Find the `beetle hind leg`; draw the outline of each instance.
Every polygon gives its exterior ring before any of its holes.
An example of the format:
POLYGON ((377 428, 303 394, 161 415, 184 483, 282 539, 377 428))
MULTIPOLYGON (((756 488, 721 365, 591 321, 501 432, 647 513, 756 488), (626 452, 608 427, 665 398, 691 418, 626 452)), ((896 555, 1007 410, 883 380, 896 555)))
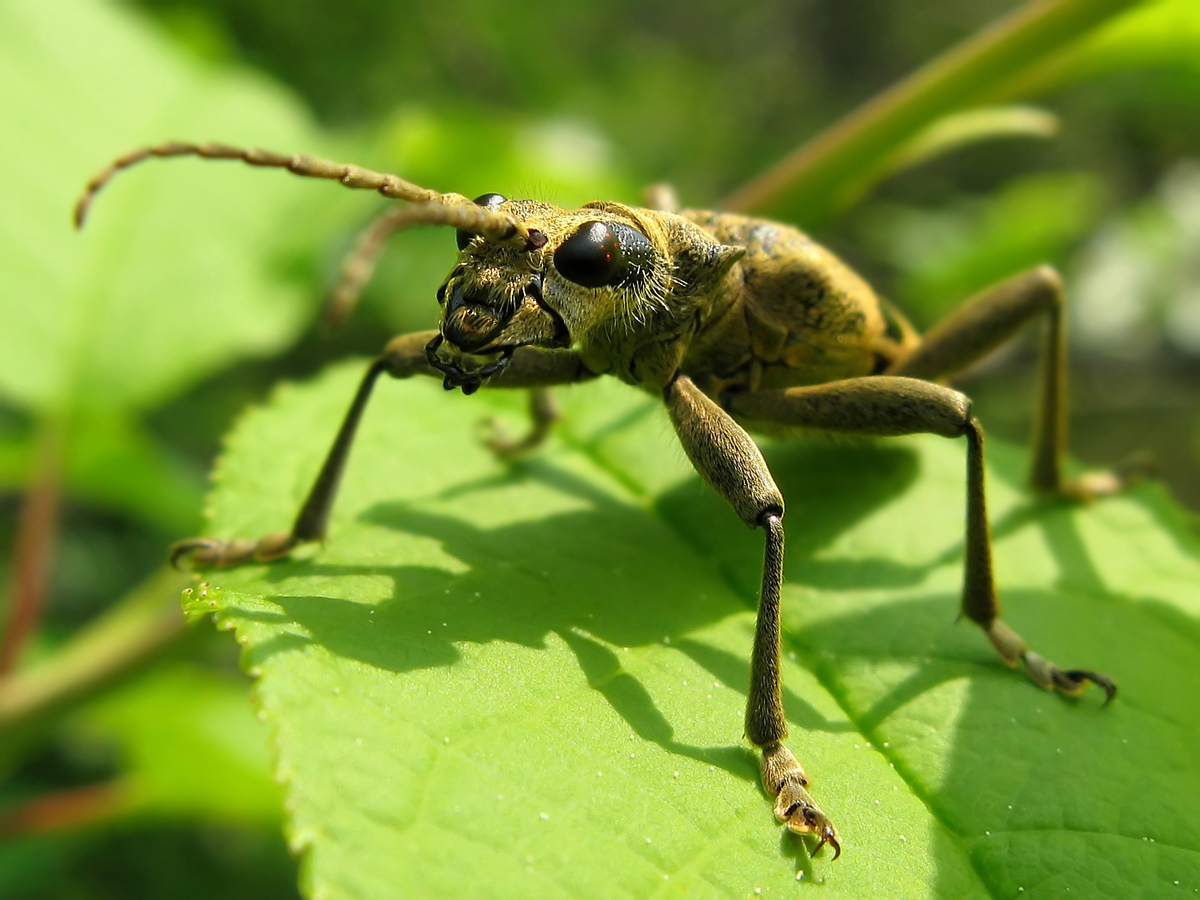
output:
POLYGON ((983 291, 936 324, 912 349, 889 367, 886 374, 935 380, 954 375, 1011 339, 1021 329, 1042 315, 1046 319, 1033 438, 1033 457, 1029 475, 1030 485, 1041 494, 1082 502, 1118 492, 1145 476, 1153 468, 1143 460, 1132 460, 1113 469, 1089 472, 1072 479, 1064 478, 1061 471, 1066 444, 1067 385, 1065 312, 1067 299, 1061 277, 1052 267, 1043 265, 1008 279, 983 291))

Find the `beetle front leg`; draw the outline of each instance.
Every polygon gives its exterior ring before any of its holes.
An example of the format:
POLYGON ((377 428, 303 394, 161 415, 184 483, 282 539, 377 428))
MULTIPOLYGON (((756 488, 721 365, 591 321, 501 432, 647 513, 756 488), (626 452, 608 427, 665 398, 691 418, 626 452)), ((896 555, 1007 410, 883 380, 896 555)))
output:
POLYGON ((577 354, 561 350, 534 350, 525 348, 517 351, 510 365, 488 383, 490 387, 529 387, 529 405, 530 429, 523 437, 512 439, 504 435, 495 419, 486 419, 483 424, 491 432, 485 436, 485 443, 501 459, 511 459, 524 455, 542 444, 561 417, 561 410, 551 386, 585 381, 596 377, 595 373, 586 368, 577 354))
POLYGON ((561 410, 550 387, 541 386, 532 388, 529 393, 529 408, 530 428, 522 438, 511 438, 507 436, 496 417, 485 419, 483 424, 487 431, 484 439, 487 446, 501 459, 512 459, 522 456, 541 445, 549 435, 551 430, 561 417, 561 410))
POLYGON ((371 363, 362 380, 330 450, 312 487, 294 522, 290 531, 273 533, 257 539, 234 538, 226 540, 200 537, 174 543, 170 552, 170 562, 177 567, 183 562, 194 568, 224 568, 254 562, 267 562, 284 557, 297 546, 324 538, 335 498, 358 426, 379 375, 386 373, 396 378, 406 378, 419 373, 434 374, 426 359, 425 348, 439 332, 429 331, 404 335, 392 340, 378 359, 371 363))
POLYGON ((834 858, 841 854, 837 831, 807 791, 808 776, 791 751, 781 742, 788 736, 782 701, 780 603, 784 553, 783 499, 756 444, 737 423, 686 376, 678 376, 663 392, 670 416, 687 455, 704 480, 722 495, 748 527, 762 527, 766 535, 762 585, 751 660, 751 672, 745 718, 745 736, 762 751, 760 774, 765 788, 776 800, 774 814, 794 832, 818 836, 817 850, 827 842, 834 848, 834 858))
MULTIPOLYGON (((273 533, 257 539, 192 538, 173 544, 170 553, 171 564, 178 566, 185 562, 192 568, 223 568, 254 562, 267 562, 285 557, 298 545, 324 539, 337 492, 359 423, 378 378, 384 374, 401 380, 419 374, 443 377, 430 364, 426 350, 439 331, 410 333, 393 339, 366 372, 315 481, 289 532, 273 533)), ((532 348, 517 348, 507 368, 488 383, 500 387, 533 387, 574 382, 593 376, 574 353, 567 351, 549 351, 532 348)))
POLYGON ((962 614, 982 628, 997 651, 1011 667, 1022 661, 1030 678, 1043 688, 1077 696, 1088 681, 1104 689, 1107 703, 1116 694, 1116 685, 1107 676, 1088 670, 1064 670, 1028 648, 1023 639, 1000 619, 1000 603, 995 589, 990 532, 986 509, 983 432, 979 422, 970 415, 970 402, 964 395, 945 387, 909 377, 873 376, 785 390, 732 395, 730 411, 747 420, 851 434, 882 436, 930 433, 950 438, 967 437, 967 519, 962 614))
POLYGON ((1039 492, 1082 501, 1120 491, 1138 472, 1117 473, 1106 471, 1093 472, 1072 480, 1063 479, 1061 471, 1066 444, 1066 383, 1065 293, 1061 277, 1051 266, 1040 266, 986 289, 936 324, 909 353, 890 366, 886 374, 934 380, 950 376, 987 355, 1033 320, 1044 315, 1047 320, 1038 382, 1039 393, 1035 415, 1030 483, 1039 492))

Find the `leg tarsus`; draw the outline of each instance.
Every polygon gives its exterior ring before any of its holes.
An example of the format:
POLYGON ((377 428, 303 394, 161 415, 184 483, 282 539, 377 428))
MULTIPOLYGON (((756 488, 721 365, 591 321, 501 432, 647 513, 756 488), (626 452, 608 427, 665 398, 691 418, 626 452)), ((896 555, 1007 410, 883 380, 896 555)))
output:
POLYGON ((767 792, 776 799, 774 813, 777 820, 786 824, 792 833, 816 835, 818 839, 813 855, 827 843, 833 847, 835 860, 841 853, 839 836, 831 821, 817 805, 807 790, 808 776, 792 752, 779 741, 762 748, 760 771, 763 785, 767 792))
POLYGON ((656 183, 646 187, 643 192, 644 203, 649 209, 666 212, 678 212, 681 208, 681 204, 674 188, 670 184, 656 183))
POLYGON ((518 458, 537 448, 544 442, 554 425, 561 417, 561 410, 549 387, 540 386, 530 389, 530 408, 531 427, 524 437, 513 439, 505 434, 498 419, 491 417, 483 420, 482 424, 485 430, 484 442, 501 459, 509 460, 518 458))
POLYGON ((226 568, 253 562, 268 562, 284 557, 301 542, 290 532, 277 532, 256 540, 238 538, 227 540, 207 538, 193 538, 173 543, 170 552, 170 563, 175 569, 184 570, 215 568, 226 568))
POLYGON ((1118 691, 1116 684, 1103 674, 1087 670, 1077 670, 1056 670, 1055 679, 1055 685, 1061 692, 1074 696, 1081 693, 1084 684, 1091 682, 1104 690, 1106 696, 1103 705, 1107 706, 1115 697, 1118 691))
POLYGON ((1022 661, 1029 678, 1042 688, 1049 691, 1057 690, 1069 696, 1080 696, 1085 685, 1090 682, 1101 688, 1107 695, 1103 705, 1108 705, 1117 694, 1117 686, 1109 677, 1097 672, 1079 669, 1063 670, 1054 663, 1028 648, 1024 640, 998 617, 983 627, 988 638, 1003 660, 1012 668, 1022 661))
POLYGON ((1087 472, 1076 478, 1066 480, 1050 488, 1034 485, 1041 492, 1070 502, 1085 503, 1120 493, 1146 479, 1156 477, 1157 467, 1155 460, 1145 453, 1135 453, 1111 469, 1103 469, 1087 472))

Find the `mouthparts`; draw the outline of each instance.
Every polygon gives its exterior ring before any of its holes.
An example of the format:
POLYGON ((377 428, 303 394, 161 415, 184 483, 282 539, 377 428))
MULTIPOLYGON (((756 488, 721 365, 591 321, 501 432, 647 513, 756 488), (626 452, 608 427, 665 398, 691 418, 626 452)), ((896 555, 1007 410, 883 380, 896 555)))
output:
MULTIPOLYGON (((437 352, 447 338, 444 333, 440 333, 431 340, 425 349, 426 358, 431 367, 444 374, 443 387, 449 391, 460 387, 465 396, 472 394, 480 388, 485 380, 502 371, 511 361, 514 348, 508 347, 498 351, 502 355, 476 370, 467 371, 455 360, 443 360, 437 352)), ((451 344, 461 347, 457 340, 450 336, 451 344)))

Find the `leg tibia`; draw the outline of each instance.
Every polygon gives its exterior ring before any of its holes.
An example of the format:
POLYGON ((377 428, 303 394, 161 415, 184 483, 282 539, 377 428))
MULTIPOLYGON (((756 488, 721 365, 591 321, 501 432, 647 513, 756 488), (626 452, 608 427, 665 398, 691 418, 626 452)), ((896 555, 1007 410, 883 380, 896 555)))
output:
POLYGON ((745 718, 745 734, 755 746, 766 747, 787 737, 786 721, 782 703, 780 606, 785 533, 779 515, 769 514, 763 517, 763 527, 766 532, 763 577, 751 661, 751 674, 745 718))

